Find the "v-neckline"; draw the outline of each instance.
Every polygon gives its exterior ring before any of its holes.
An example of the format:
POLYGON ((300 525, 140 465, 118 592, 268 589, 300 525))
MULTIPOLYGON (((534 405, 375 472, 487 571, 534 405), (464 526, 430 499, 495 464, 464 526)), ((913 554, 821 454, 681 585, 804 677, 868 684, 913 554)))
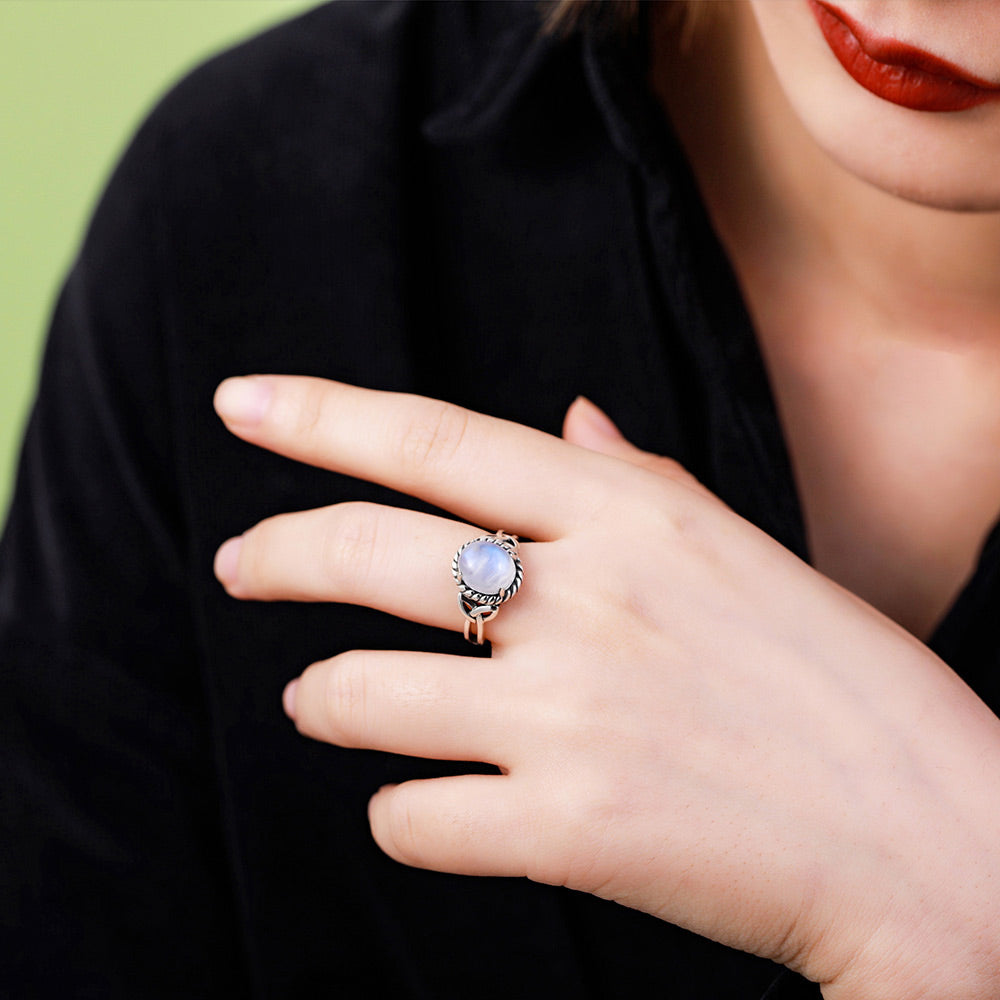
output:
MULTIPOLYGON (((786 546, 815 568, 814 557, 810 547, 801 492, 796 479, 787 436, 756 329, 731 259, 715 229, 695 177, 677 138, 673 136, 676 177, 686 194, 689 235, 700 233, 691 242, 701 258, 692 264, 696 273, 712 275, 713 294, 703 297, 701 304, 716 335, 700 342, 704 345, 719 341, 719 331, 725 331, 725 343, 720 353, 736 402, 747 408, 746 420, 734 419, 731 430, 744 438, 746 457, 756 451, 770 456, 775 463, 768 481, 780 480, 780 494, 788 499, 781 507, 781 526, 769 526, 767 508, 758 508, 749 519, 785 542, 786 546), (722 315, 711 316, 724 303, 722 315), (782 528, 786 538, 778 537, 782 528)), ((992 558, 1000 559, 1000 519, 995 520, 981 541, 973 570, 958 589, 923 643, 936 651, 957 620, 961 619, 980 601, 982 577, 993 572, 992 558)), ((746 475, 760 470, 745 462, 746 475)))
MULTIPOLYGON (((716 231, 690 165, 674 136, 675 155, 681 160, 677 176, 688 193, 687 208, 691 230, 703 234, 693 241, 705 257, 693 265, 698 272, 712 275, 713 294, 703 298, 702 305, 707 315, 718 309, 720 302, 729 301, 724 314, 709 324, 717 334, 710 340, 719 341, 718 332, 724 330, 730 344, 721 352, 735 396, 748 407, 747 420, 733 420, 733 432, 744 437, 747 456, 756 449, 777 459, 770 479, 777 477, 781 482, 781 494, 789 500, 781 507, 787 546, 810 565, 816 567, 810 546, 801 491, 796 479, 787 434, 781 419, 776 397, 755 326, 731 259, 716 231), (761 436, 769 438, 765 443, 755 440, 761 436)), ((1000 518, 992 523, 981 542, 973 569, 938 619, 924 643, 934 650, 957 618, 963 617, 967 607, 978 602, 981 578, 986 573, 992 556, 1000 557, 1000 518)), ((766 511, 760 508, 750 520, 765 528, 766 511)), ((748 464, 747 474, 755 472, 748 464)))

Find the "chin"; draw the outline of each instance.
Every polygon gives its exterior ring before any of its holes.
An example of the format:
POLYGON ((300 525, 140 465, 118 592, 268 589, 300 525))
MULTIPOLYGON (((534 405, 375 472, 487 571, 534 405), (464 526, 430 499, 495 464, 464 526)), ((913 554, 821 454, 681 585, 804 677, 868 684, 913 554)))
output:
POLYGON ((983 213, 1000 212, 1000 190, 995 169, 985 165, 978 171, 962 164, 953 173, 925 151, 909 155, 881 156, 875 161, 864 155, 853 155, 841 145, 826 148, 827 154, 847 172, 882 192, 904 201, 943 211, 962 213, 983 213))
POLYGON ((995 192, 984 193, 972 192, 956 192, 927 188, 899 186, 885 190, 901 199, 930 208, 948 212, 972 214, 980 214, 1000 212, 1000 195, 995 192))
POLYGON ((1000 105, 994 105, 983 118, 995 119, 986 123, 969 118, 948 120, 893 108, 876 108, 874 113, 851 115, 840 122, 830 116, 810 115, 808 109, 802 109, 805 126, 819 146, 843 169, 860 180, 896 198, 938 210, 967 213, 1000 212, 1000 140, 1000 105))

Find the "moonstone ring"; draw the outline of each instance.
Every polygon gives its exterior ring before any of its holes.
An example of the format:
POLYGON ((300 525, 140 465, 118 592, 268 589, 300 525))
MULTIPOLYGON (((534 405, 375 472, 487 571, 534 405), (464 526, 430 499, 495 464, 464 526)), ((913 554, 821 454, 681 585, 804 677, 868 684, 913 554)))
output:
POLYGON ((464 635, 468 641, 481 646, 484 640, 484 624, 497 616, 499 605, 513 597, 521 585, 523 574, 522 565, 517 555, 518 537, 498 530, 495 534, 480 536, 465 543, 455 554, 452 564, 452 572, 458 586, 458 604, 465 618, 464 635))

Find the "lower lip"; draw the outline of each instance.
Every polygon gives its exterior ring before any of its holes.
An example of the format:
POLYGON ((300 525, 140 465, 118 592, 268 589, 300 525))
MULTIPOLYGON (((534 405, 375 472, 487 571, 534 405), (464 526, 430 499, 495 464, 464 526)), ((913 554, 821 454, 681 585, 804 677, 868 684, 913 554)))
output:
POLYGON ((912 110, 944 112, 962 111, 1000 98, 1000 87, 974 77, 958 67, 924 51, 891 39, 877 38, 838 9, 818 0, 807 0, 827 43, 842 66, 856 82, 879 98, 912 110))

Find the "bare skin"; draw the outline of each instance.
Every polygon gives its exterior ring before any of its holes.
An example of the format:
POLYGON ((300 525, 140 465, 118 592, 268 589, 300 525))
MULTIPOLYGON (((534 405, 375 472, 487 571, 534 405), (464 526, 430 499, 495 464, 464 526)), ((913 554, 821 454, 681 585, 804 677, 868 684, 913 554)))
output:
POLYGON ((996 832, 1000 827, 1000 720, 924 645, 734 514, 674 463, 632 448, 591 404, 577 402, 567 415, 563 439, 431 400, 300 377, 264 376, 223 382, 215 406, 233 434, 286 456, 391 486, 455 513, 468 523, 372 504, 349 503, 268 518, 219 548, 215 571, 231 595, 240 599, 336 601, 365 605, 438 627, 458 628, 454 586, 439 557, 497 522, 535 540, 520 547, 526 578, 518 595, 490 625, 493 656, 471 671, 465 656, 357 650, 311 665, 286 691, 285 708, 303 734, 333 743, 441 759, 488 761, 502 773, 413 781, 379 790, 368 808, 373 834, 384 851, 405 864, 465 874, 521 876, 595 893, 792 967, 822 985, 828 1000, 994 1000, 1000 987, 1000 860, 996 832))
POLYGON ((928 637, 967 579, 1000 506, 1000 214, 947 212, 897 198, 838 165, 818 146, 789 104, 776 78, 748 4, 714 3, 693 44, 677 59, 674 39, 660 31, 653 83, 682 139, 751 309, 783 422, 805 514, 813 561, 818 568, 923 638, 928 637))
MULTIPOLYGON (((819 983, 827 1000, 989 1000, 1000 996, 1000 719, 916 637, 927 635, 965 577, 999 504, 1000 310, 998 192, 966 140, 982 132, 988 161, 993 109, 952 121, 911 119, 854 95, 834 73, 792 113, 777 76, 795 82, 797 60, 827 64, 797 0, 724 7, 686 71, 656 76, 747 293, 790 442, 818 572, 733 513, 669 459, 637 451, 593 405, 578 400, 567 413, 562 439, 420 397, 375 392, 309 378, 262 376, 223 382, 215 406, 230 431, 257 446, 419 496, 468 523, 370 504, 344 504, 269 518, 219 548, 215 572, 232 596, 245 600, 345 601, 444 628, 459 628, 453 585, 439 561, 487 525, 523 534, 524 586, 489 629, 494 654, 470 673, 467 658, 400 651, 352 652, 311 665, 286 690, 285 709, 303 734, 327 742, 441 759, 488 761, 502 772, 411 782, 378 790, 368 808, 373 835, 384 851, 403 863, 465 874, 524 876, 601 895, 785 964, 819 983), (861 145, 823 107, 827 86, 863 127, 861 145), (944 162, 959 151, 954 171, 922 166, 917 153, 936 144, 944 162), (883 125, 894 155, 874 158, 868 140, 883 125), (772 73, 761 39, 778 55, 782 74, 772 73)), ((982 2, 842 0, 858 15, 906 14, 902 29, 919 33, 945 9, 958 11, 945 42, 969 41, 969 11, 993 18, 982 2)), ((988 31, 974 54, 978 73, 994 49, 988 31)))

